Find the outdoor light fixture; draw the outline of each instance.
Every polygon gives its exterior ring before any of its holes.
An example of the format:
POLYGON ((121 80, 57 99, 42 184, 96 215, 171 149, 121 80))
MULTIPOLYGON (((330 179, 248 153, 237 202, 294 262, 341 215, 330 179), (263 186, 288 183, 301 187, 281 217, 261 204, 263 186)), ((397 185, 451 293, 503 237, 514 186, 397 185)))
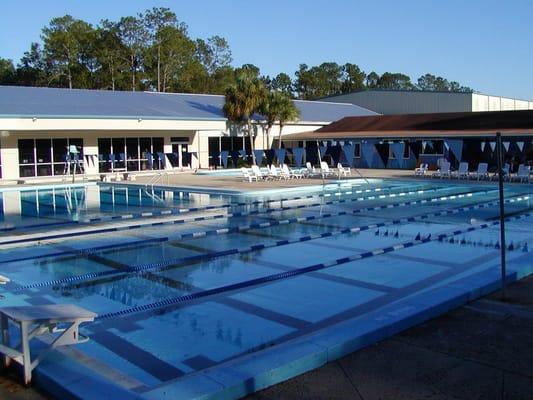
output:
POLYGON ((6 137, 10 136, 10 132, 6 130, 2 130, 1 132, 0 130, 0 136, 2 137, 6 137))
POLYGON ((35 117, 33 117, 32 120, 34 122, 38 119, 35 117))
POLYGON ((142 118, 138 118, 138 121, 139 123, 142 122, 142 118))

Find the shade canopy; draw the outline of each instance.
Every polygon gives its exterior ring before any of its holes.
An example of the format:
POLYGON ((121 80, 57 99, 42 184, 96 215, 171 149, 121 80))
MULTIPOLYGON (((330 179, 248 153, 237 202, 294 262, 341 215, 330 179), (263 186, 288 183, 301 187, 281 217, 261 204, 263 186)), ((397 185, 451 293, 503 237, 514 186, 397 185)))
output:
POLYGON ((533 135, 533 110, 512 111, 470 112, 391 115, 364 116, 358 117, 346 117, 315 131, 283 135, 285 140, 302 140, 360 138, 378 137, 383 138, 428 137, 471 137, 492 135, 499 131, 504 136, 518 136, 533 135))

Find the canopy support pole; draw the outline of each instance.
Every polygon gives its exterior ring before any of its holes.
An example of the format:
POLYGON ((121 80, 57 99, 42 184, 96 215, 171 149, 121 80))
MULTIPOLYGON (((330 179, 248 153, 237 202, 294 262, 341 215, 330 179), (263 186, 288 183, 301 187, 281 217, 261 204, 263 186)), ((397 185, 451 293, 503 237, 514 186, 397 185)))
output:
POLYGON ((497 131, 496 136, 496 151, 498 171, 499 197, 499 211, 500 233, 500 247, 501 269, 501 286, 502 298, 506 298, 506 253, 505 230, 505 210, 504 205, 503 164, 503 157, 501 133, 497 131))

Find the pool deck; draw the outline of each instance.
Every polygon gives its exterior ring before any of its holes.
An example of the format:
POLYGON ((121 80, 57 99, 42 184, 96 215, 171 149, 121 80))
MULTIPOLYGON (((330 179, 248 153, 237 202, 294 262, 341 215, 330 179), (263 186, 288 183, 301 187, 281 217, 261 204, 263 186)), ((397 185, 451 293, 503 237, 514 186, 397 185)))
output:
POLYGON ((373 346, 357 351, 317 369, 247 397, 248 400, 286 399, 413 399, 533 399, 533 393, 533 309, 533 276, 513 283, 508 288, 505 300, 501 300, 501 293, 497 292, 402 332, 373 346))
MULTIPOLYGON (((218 189, 222 192, 230 193, 253 192, 276 189, 295 189, 299 187, 315 186, 338 180, 336 176, 324 180, 316 177, 310 178, 283 180, 272 180, 256 182, 244 181, 241 176, 206 174, 204 170, 200 173, 195 173, 191 171, 175 172, 166 176, 162 176, 161 180, 156 182, 154 186, 169 187, 176 187, 192 190, 209 190, 218 189)), ((431 173, 424 177, 415 177, 412 170, 384 169, 352 169, 352 175, 348 177, 342 177, 341 180, 352 179, 411 179, 419 181, 427 181, 442 182, 448 180, 438 179, 431 179, 431 173)), ((36 182, 24 184, 12 184, 8 182, 0 185, 0 190, 18 190, 30 187, 44 187, 66 183, 58 180, 55 184, 48 178, 43 179, 42 183, 36 182)), ((141 185, 152 184, 154 176, 138 175, 135 181, 120 181, 112 183, 122 184, 141 185)), ((84 184, 81 176, 76 180, 76 184, 84 184)), ((482 181, 479 183, 496 184, 496 181, 482 181)), ((452 182, 459 182, 453 178, 452 182)), ((465 182, 465 179, 459 181, 465 182)))
MULTIPOLYGON (((533 337, 530 332, 533 327, 533 277, 528 277, 509 285, 505 301, 501 301, 501 294, 497 292, 402 332, 377 344, 355 352, 312 371, 247 397, 248 400, 286 399, 412 399, 533 399, 533 337)), ((13 376, 0 375, 0 398, 4 400, 44 400, 49 398, 33 389, 21 386, 13 376)))
MULTIPOLYGON (((256 191, 276 189, 285 189, 320 185, 336 179, 335 177, 323 180, 320 178, 310 178, 283 180, 272 180, 256 182, 251 182, 245 181, 239 176, 223 176, 188 173, 179 173, 168 176, 168 185, 165 177, 162 179, 161 184, 157 183, 157 186, 169 186, 193 188, 214 188, 237 192, 250 191, 256 191)), ((364 170, 359 170, 364 178, 390 178, 388 179, 413 177, 413 172, 405 170, 388 170, 366 169, 364 170)), ((124 183, 143 184, 150 182, 151 177, 138 177, 136 181, 124 183)), ((344 179, 359 179, 362 177, 352 171, 352 176, 344 179)))

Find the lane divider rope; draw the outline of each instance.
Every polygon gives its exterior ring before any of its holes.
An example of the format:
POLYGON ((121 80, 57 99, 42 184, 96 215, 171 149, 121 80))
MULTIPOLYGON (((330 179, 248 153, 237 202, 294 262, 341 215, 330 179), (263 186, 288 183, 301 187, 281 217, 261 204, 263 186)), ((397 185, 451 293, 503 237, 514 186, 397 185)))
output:
MULTIPOLYGON (((174 215, 180 215, 185 213, 211 210, 225 208, 261 205, 280 202, 306 200, 319 197, 331 197, 333 194, 325 193, 291 197, 276 199, 258 200, 250 202, 245 202, 227 203, 223 204, 184 208, 157 211, 133 213, 106 217, 99 217, 91 218, 80 221, 80 223, 91 223, 117 220, 174 215)), ((360 189, 341 192, 337 192, 333 195, 337 196, 378 192, 384 192, 396 189, 401 190, 404 186, 397 187, 393 186, 389 187, 381 187, 369 189, 360 189)), ((419 185, 418 188, 426 188, 428 185, 419 185)), ((443 190, 447 187, 441 187, 443 190)))
MULTIPOLYGON (((434 241, 443 241, 444 239, 497 225, 499 224, 499 220, 473 226, 462 229, 458 229, 448 233, 442 233, 434 236, 430 235, 427 237, 416 240, 409 241, 371 251, 364 252, 326 262, 275 274, 242 282, 222 286, 215 288, 180 296, 165 299, 151 303, 132 307, 119 311, 102 314, 97 317, 96 320, 101 320, 123 316, 135 313, 157 310, 175 306, 205 297, 231 291, 238 290, 293 277, 307 273, 314 272, 355 261, 368 258, 434 241)), ((518 216, 506 218, 506 222, 527 218, 532 215, 528 213, 518 216)))
MULTIPOLYGON (((116 232, 127 230, 138 229, 144 227, 148 227, 186 223, 187 222, 196 222, 235 217, 240 217, 254 215, 260 215, 289 210, 298 209, 302 209, 321 206, 370 200, 383 199, 383 198, 427 193, 441 191, 438 187, 437 189, 417 190, 407 192, 393 193, 388 195, 372 196, 335 200, 328 201, 321 203, 315 203, 290 206, 284 206, 276 208, 261 210, 256 210, 223 214, 219 214, 196 217, 165 221, 159 221, 150 223, 95 229, 88 231, 62 233, 40 237, 21 238, 0 242, 0 247, 17 244, 36 242, 40 242, 44 240, 48 240, 66 238, 96 234, 116 232)), ((492 192, 496 192, 496 190, 485 190, 481 191, 468 193, 467 195, 474 194, 486 194, 492 192)), ((440 201, 437 197, 435 201, 440 201)), ((456 195, 461 196, 461 193, 456 195)))
MULTIPOLYGON (((290 218, 276 221, 255 223, 239 227, 225 228, 221 228, 204 231, 193 232, 173 237, 172 241, 190 238, 224 234, 229 234, 254 229, 260 229, 280 225, 286 225, 294 223, 304 222, 349 214, 346 212, 338 212, 314 216, 290 218)), ((111 249, 124 248, 134 245, 140 245, 147 244, 153 241, 158 242, 170 241, 170 236, 153 239, 148 239, 132 242, 112 244, 101 246, 96 246, 84 249, 71 249, 42 254, 19 257, 12 259, 0 260, 0 264, 23 261, 77 254, 84 256, 111 249)), ((194 220, 194 222, 223 218, 238 217, 253 215, 259 215, 259 209, 247 212, 241 212, 193 218, 165 222, 165 224, 174 224, 188 222, 194 220)), ((497 190, 487 191, 461 193, 456 193, 448 196, 424 199, 418 201, 427 201, 432 202, 451 199, 459 199, 473 195, 486 194, 497 190)), ((316 203, 305 205, 288 206, 281 209, 283 211, 294 209, 299 209, 324 205, 336 204, 340 202, 346 202, 359 201, 366 198, 357 198, 346 200, 335 200, 324 203, 316 203)), ((363 209, 352 210, 351 214, 375 210, 375 207, 368 207, 363 209)), ((409 202, 405 204, 401 203, 392 204, 395 207, 406 206, 420 203, 409 202)), ((281 211, 277 208, 263 211, 266 214, 281 211)), ((385 197, 396 196, 396 194, 390 194, 381 196, 385 197)), ((412 191, 405 194, 419 194, 419 192, 412 191)))
MULTIPOLYGON (((137 273, 162 271, 184 263, 189 263, 208 260, 224 256, 235 254, 240 254, 297 243, 309 241, 338 235, 355 233, 371 229, 417 221, 437 216, 441 216, 459 213, 483 208, 487 208, 498 204, 498 201, 478 204, 434 212, 418 216, 408 217, 368 225, 337 230, 314 235, 306 235, 298 238, 279 240, 272 243, 263 243, 257 244, 244 248, 235 248, 204 254, 161 261, 153 263, 136 265, 127 268, 88 273, 59 279, 24 285, 20 285, 13 282, 13 291, 19 291, 29 289, 42 287, 76 283, 88 280, 116 275, 137 273)), ((369 209, 377 209, 390 208, 389 205, 376 207, 369 207, 369 209)), ((362 212, 360 210, 353 210, 352 213, 362 212)), ((527 200, 523 196, 522 200, 527 200)))

